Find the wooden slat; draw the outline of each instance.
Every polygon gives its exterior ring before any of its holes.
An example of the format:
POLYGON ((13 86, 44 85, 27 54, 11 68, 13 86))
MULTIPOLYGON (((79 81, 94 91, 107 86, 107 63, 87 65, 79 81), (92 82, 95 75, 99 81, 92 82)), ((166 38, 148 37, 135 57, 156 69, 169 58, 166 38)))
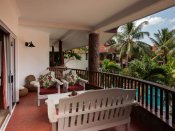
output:
POLYGON ((153 88, 151 84, 150 86, 150 108, 152 111, 153 103, 153 88))
POLYGON ((121 77, 121 88, 123 88, 123 85, 124 79, 125 78, 121 77))
POLYGON ((141 84, 142 96, 142 105, 144 105, 144 85, 145 87, 144 83, 141 84))
POLYGON ((127 87, 129 90, 130 86, 130 79, 127 79, 127 87))
POLYGON ((139 103, 140 101, 140 82, 138 82, 138 98, 137 99, 139 103))
POLYGON ((118 77, 118 87, 121 88, 121 77, 118 77))
POLYGON ((164 90, 160 89, 160 116, 164 115, 163 114, 163 91, 164 90))
POLYGON ((175 93, 172 93, 172 123, 175 124, 175 93))
POLYGON ((146 107, 148 107, 148 84, 146 84, 146 107))
POLYGON ((158 98, 157 100, 158 96, 158 89, 159 88, 155 87, 155 112, 157 112, 158 106, 157 108, 158 104, 157 105, 158 102, 158 98))
POLYGON ((166 107, 166 119, 169 119, 169 95, 168 91, 165 91, 165 95, 166 107))

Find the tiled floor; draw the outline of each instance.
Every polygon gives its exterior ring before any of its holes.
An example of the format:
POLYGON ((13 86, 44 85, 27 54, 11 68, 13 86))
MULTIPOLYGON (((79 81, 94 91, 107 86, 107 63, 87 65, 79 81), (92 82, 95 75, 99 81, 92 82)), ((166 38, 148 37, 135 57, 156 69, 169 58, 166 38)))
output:
MULTIPOLYGON (((44 100, 40 107, 37 106, 36 95, 36 93, 29 93, 27 96, 20 98, 20 102, 16 107, 9 123, 7 126, 6 131, 50 131, 52 130, 51 125, 48 120, 47 115, 47 108, 45 103, 44 105, 44 100)), ((133 122, 131 122, 130 130, 128 131, 147 131, 146 129, 139 127, 138 123, 136 124, 133 122)), ((107 129, 103 131, 125 131, 124 128, 124 126, 119 126, 119 127, 107 129)))

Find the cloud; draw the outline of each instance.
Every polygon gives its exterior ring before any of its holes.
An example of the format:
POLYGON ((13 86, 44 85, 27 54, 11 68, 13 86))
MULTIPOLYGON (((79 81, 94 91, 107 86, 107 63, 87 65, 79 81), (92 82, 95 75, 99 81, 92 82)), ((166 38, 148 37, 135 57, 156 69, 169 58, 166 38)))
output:
MULTIPOLYGON (((166 20, 166 19, 161 17, 155 16, 147 16, 147 17, 134 21, 137 27, 140 23, 141 23, 145 21, 148 21, 148 24, 143 26, 146 27, 160 24, 164 23, 166 20)), ((122 28, 120 26, 118 29, 118 32, 122 32, 122 28)))
POLYGON ((175 30, 175 26, 173 26, 172 29, 175 30))
POLYGON ((171 18, 170 23, 175 23, 175 18, 173 19, 172 20, 171 18))
POLYGON ((147 26, 159 24, 165 22, 165 19, 161 17, 153 16, 149 16, 144 18, 143 18, 136 21, 135 20, 136 25, 138 25, 144 21, 148 21, 149 22, 148 25, 144 25, 147 26))

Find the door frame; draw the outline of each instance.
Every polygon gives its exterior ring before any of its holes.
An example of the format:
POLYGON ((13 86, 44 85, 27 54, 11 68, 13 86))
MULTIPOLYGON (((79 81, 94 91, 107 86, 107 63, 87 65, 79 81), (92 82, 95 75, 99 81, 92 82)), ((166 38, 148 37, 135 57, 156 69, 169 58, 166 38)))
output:
MULTIPOLYGON (((15 54, 13 55, 15 55, 14 59, 15 61, 14 68, 15 76, 13 80, 14 82, 15 89, 15 93, 16 99, 15 97, 15 102, 18 102, 19 100, 19 92, 17 86, 18 88, 18 81, 17 83, 18 79, 18 65, 17 52, 18 50, 17 49, 18 45, 17 40, 17 36, 12 32, 10 28, 8 28, 8 27, 1 19, 0 22, 0 29, 2 29, 5 33, 9 34, 8 38, 8 42, 11 46, 11 39, 14 39, 15 43, 15 50, 14 48, 15 54)), ((10 78, 10 74, 6 74, 8 75, 8 80, 7 85, 9 85, 10 78)))

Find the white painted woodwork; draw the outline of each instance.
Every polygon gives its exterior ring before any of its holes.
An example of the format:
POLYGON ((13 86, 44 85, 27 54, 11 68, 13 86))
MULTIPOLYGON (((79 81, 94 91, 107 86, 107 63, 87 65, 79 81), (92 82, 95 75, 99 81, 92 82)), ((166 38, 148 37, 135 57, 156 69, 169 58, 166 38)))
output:
MULTIPOLYGON (((38 106, 40 106, 40 100, 45 99, 49 98, 48 97, 48 94, 42 95, 40 93, 40 86, 38 86, 37 89, 37 96, 38 106)), ((56 88, 58 89, 58 93, 55 94, 60 94, 60 85, 64 84, 58 80, 57 79, 56 88)), ((48 90, 49 90, 49 89, 48 88, 48 90)))
POLYGON ((106 129, 104 128, 114 127, 118 125, 126 124, 126 128, 127 130, 130 120, 130 115, 132 107, 135 102, 134 103, 135 95, 135 90, 127 89, 126 91, 125 89, 113 88, 114 89, 98 90, 93 90, 78 94, 77 96, 67 97, 62 96, 62 98, 56 99, 53 102, 53 96, 48 96, 47 104, 48 106, 48 113, 49 121, 54 125, 56 121, 57 123, 57 127, 56 125, 58 131, 68 131, 87 130, 91 130, 91 131, 95 130, 106 129), (59 113, 56 114, 56 110, 55 103, 59 104, 59 113))

